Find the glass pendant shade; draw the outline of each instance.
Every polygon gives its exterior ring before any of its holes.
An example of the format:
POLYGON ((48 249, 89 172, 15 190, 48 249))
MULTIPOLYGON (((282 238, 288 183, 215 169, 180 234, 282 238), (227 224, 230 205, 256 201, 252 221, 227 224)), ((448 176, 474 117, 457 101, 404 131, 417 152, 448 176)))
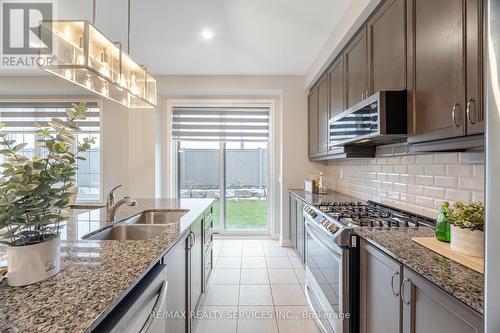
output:
POLYGON ((136 63, 129 55, 122 51, 121 47, 108 39, 87 21, 45 21, 41 25, 42 29, 41 34, 53 34, 53 61, 48 65, 39 67, 42 69, 80 86, 106 98, 119 103, 129 108, 153 108, 157 106, 157 95, 156 80, 141 66, 136 63))

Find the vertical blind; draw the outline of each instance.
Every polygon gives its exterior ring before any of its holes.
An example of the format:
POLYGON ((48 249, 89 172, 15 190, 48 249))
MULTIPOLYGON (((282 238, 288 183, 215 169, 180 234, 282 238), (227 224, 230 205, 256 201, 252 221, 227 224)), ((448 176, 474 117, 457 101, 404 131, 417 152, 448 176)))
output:
MULTIPOLYGON (((0 122, 4 124, 3 131, 7 133, 16 134, 31 132, 34 133, 37 129, 34 123, 38 123, 43 127, 48 127, 48 122, 53 118, 58 118, 62 120, 66 120, 66 109, 74 108, 72 103, 62 103, 58 102, 52 103, 20 103, 0 102, 0 122)), ((81 127, 83 133, 100 133, 100 113, 98 103, 87 103, 87 108, 86 119, 77 121, 78 126, 81 127)))
POLYGON ((225 142, 232 141, 243 142, 258 141, 256 142, 268 141, 269 135, 270 107, 174 107, 173 109, 171 122, 172 126, 172 136, 174 140, 187 141, 212 141, 225 142))

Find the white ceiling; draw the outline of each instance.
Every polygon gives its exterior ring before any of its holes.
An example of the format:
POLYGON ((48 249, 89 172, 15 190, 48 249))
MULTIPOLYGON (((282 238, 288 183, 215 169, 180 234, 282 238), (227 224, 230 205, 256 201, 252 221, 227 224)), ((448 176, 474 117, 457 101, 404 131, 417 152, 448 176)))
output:
MULTIPOLYGON (((352 0, 131 0, 132 15, 131 54, 138 62, 146 64, 153 74, 217 74, 221 75, 246 74, 250 75, 265 74, 305 74, 311 65, 352 0), (215 35, 212 41, 208 42, 202 39, 200 35, 203 29, 212 29, 215 35)), ((113 40, 120 40, 126 44, 126 17, 127 13, 126 6, 127 0, 97 0, 97 13, 96 26, 113 40)), ((61 18, 90 19, 92 0, 59 0, 59 11, 57 15, 61 18)))

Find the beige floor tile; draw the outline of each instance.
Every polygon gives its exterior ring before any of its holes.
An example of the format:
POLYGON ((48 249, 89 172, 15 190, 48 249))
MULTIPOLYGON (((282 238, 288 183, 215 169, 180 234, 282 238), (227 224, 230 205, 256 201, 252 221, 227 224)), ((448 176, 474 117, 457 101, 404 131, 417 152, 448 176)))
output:
POLYGON ((242 285, 240 289, 239 305, 273 305, 273 299, 271 294, 271 290, 269 285, 242 285))
POLYGON ((210 285, 203 305, 212 306, 221 306, 238 305, 239 294, 239 290, 240 286, 238 285, 210 285))
POLYGON ((274 305, 288 305, 292 306, 307 305, 307 301, 303 291, 301 285, 297 284, 298 285, 271 285, 272 290, 274 305))
POLYGON ((241 257, 219 257, 215 266, 215 268, 241 268, 241 257))
POLYGON ((237 306, 204 306, 201 310, 201 315, 196 327, 195 333, 237 333, 237 319, 231 314, 237 311, 237 306))
POLYGON ((287 257, 287 254, 284 248, 280 247, 264 247, 264 252, 266 257, 267 256, 287 257))
POLYGON ((228 247, 224 246, 221 250, 219 256, 224 257, 240 257, 242 254, 242 248, 240 247, 228 247))
POLYGON ((242 255, 245 257, 255 257, 264 256, 264 248, 262 247, 243 247, 242 251, 242 255))
POLYGON ((241 333, 277 333, 278 331, 276 318, 273 306, 239 306, 239 313, 237 333, 241 333))
POLYGON ((269 277, 270 284, 275 285, 276 284, 286 285, 299 284, 299 282, 293 269, 268 269, 269 277))
POLYGON ((313 319, 307 318, 307 316, 303 316, 303 312, 304 313, 310 312, 307 306, 276 306, 275 309, 277 313, 277 320, 279 332, 288 333, 320 333, 320 331, 313 319))
POLYGON ((214 269, 212 277, 210 282, 211 284, 226 285, 238 285, 240 282, 240 269, 214 269))
POLYGON ((267 269, 242 269, 241 272, 241 276, 240 280, 242 285, 255 285, 264 284, 268 285, 269 281, 267 269))
POLYGON ((266 262, 267 268, 292 268, 289 258, 286 256, 284 257, 266 257, 266 262))
POLYGON ((265 257, 242 257, 241 262, 241 267, 244 268, 266 268, 266 262, 265 257))

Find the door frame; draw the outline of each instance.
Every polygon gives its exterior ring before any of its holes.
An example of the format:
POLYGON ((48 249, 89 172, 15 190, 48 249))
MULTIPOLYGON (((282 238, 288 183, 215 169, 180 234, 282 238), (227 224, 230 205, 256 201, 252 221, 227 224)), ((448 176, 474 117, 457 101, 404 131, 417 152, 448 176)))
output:
MULTIPOLYGON (((198 99, 194 98, 178 99, 166 99, 162 109, 164 110, 161 120, 162 133, 166 133, 161 137, 160 150, 167 153, 161 154, 162 158, 161 165, 166 166, 163 170, 166 171, 166 177, 161 177, 160 191, 161 197, 178 198, 178 193, 179 181, 177 173, 178 167, 178 159, 176 142, 172 140, 172 135, 171 120, 173 107, 177 107, 182 106, 186 107, 205 106, 216 107, 247 106, 251 107, 260 106, 270 106, 270 128, 268 146, 268 203, 267 207, 268 225, 268 229, 263 231, 257 230, 226 230, 222 222, 219 231, 222 235, 239 236, 270 236, 273 238, 279 238, 279 220, 278 218, 280 185, 279 178, 279 130, 276 104, 276 100, 271 98, 241 99, 236 98, 226 99, 207 99, 206 97, 198 99)), ((224 198, 220 198, 220 209, 225 215, 224 198)), ((221 185, 223 184, 224 166, 225 165, 221 164, 221 185)), ((221 163, 223 162, 224 152, 221 152, 221 163)))

